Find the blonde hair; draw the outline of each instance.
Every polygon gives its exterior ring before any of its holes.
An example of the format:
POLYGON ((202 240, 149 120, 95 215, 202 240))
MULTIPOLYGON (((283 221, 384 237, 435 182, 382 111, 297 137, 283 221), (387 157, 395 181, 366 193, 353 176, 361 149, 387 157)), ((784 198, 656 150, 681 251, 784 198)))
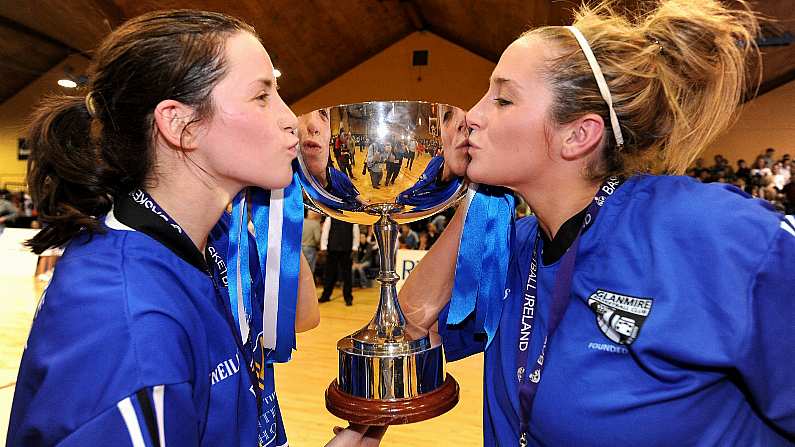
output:
MULTIPOLYGON (((604 147, 602 159, 590 167, 588 175, 593 178, 602 178, 612 174, 629 175, 640 172, 682 173, 713 139, 731 125, 748 88, 758 86, 761 75, 760 54, 755 42, 759 27, 757 17, 744 0, 737 0, 738 9, 729 9, 716 0, 660 0, 652 11, 629 17, 618 14, 608 1, 595 6, 583 6, 576 14, 574 24, 587 39, 606 78, 625 141, 623 149, 619 151, 610 126, 605 126, 604 147)), ((609 124, 608 108, 598 89, 594 76, 580 47, 572 34, 564 27, 542 27, 525 32, 522 37, 543 39, 557 50, 555 57, 547 61, 543 74, 555 96, 549 118, 557 124, 568 123, 588 113, 597 113, 609 124)))

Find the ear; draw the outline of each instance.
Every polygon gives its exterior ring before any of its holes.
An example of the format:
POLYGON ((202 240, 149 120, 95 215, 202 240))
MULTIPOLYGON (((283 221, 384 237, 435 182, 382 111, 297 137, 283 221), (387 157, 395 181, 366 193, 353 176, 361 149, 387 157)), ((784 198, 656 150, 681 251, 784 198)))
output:
POLYGON ((193 108, 175 100, 163 100, 154 108, 154 119, 156 128, 159 135, 171 146, 177 149, 184 150, 191 150, 196 149, 196 138, 189 125, 194 118, 196 112, 193 108))
POLYGON ((585 158, 599 149, 604 133, 604 122, 598 114, 589 113, 563 126, 561 156, 564 160, 571 161, 585 158))

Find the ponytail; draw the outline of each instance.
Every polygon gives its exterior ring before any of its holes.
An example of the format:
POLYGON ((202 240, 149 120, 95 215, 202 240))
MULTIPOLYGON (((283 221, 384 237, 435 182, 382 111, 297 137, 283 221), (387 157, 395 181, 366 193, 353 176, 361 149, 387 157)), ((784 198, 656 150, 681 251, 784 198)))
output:
POLYGON ((31 157, 28 164, 28 182, 31 195, 37 205, 43 229, 27 243, 37 255, 49 248, 63 245, 83 229, 93 233, 101 230, 102 226, 96 217, 106 213, 110 210, 112 192, 97 145, 93 142, 91 128, 92 118, 86 107, 85 96, 55 96, 45 98, 33 115, 27 132, 31 149, 31 157))

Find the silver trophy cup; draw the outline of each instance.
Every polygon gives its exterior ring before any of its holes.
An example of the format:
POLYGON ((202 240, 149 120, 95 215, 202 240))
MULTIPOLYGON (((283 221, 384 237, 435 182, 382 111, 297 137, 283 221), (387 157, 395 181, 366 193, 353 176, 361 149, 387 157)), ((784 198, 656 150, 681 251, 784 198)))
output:
POLYGON ((407 322, 397 301, 395 264, 398 235, 397 225, 428 217, 450 206, 465 195, 466 187, 463 177, 467 162, 465 111, 445 104, 408 101, 388 101, 343 105, 317 110, 299 117, 299 140, 298 171, 304 188, 306 205, 335 219, 373 226, 380 252, 380 301, 373 318, 366 326, 338 342, 339 373, 326 392, 326 407, 335 415, 348 421, 369 425, 391 425, 415 422, 434 417, 451 409, 458 402, 458 383, 446 373, 443 350, 438 336, 407 322))

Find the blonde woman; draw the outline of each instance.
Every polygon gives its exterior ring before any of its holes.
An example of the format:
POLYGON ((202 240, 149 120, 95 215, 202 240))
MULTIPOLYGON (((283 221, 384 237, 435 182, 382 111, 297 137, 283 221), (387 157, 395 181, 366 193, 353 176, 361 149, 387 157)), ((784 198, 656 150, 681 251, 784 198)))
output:
POLYGON ((401 290, 401 305, 414 323, 439 330, 451 361, 485 350, 484 445, 732 445, 755 446, 789 445, 795 438, 795 377, 790 369, 795 348, 793 284, 795 259, 795 222, 732 187, 663 174, 681 173, 715 137, 729 126, 749 82, 749 67, 758 60, 756 18, 741 1, 731 10, 714 0, 667 0, 638 18, 628 19, 604 6, 580 10, 572 27, 545 27, 528 31, 506 49, 492 75, 488 92, 467 114, 471 158, 466 175, 475 182, 504 187, 525 199, 535 215, 512 223, 513 200, 484 186, 458 214, 401 290))

